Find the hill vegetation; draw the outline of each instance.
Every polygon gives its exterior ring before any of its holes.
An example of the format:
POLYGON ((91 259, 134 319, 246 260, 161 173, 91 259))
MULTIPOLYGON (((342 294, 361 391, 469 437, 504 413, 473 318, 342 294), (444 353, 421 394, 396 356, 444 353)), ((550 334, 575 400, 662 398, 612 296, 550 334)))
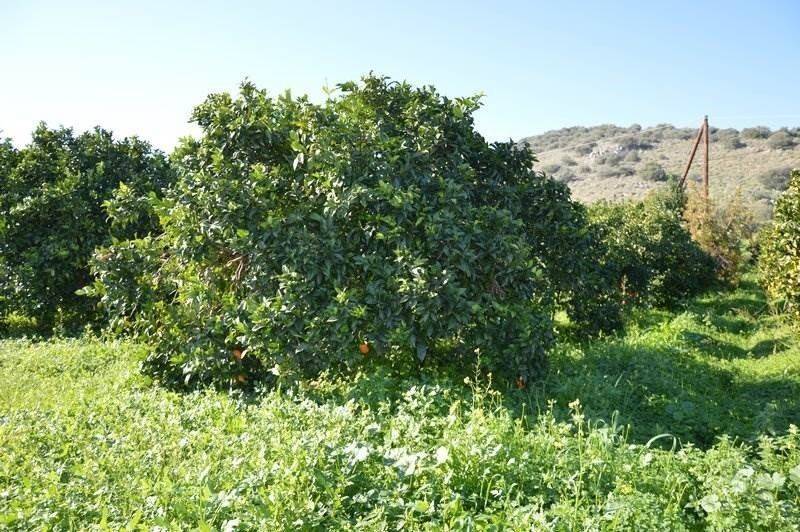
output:
MULTIPOLYGON (((529 145, 539 161, 539 168, 561 181, 568 183, 576 199, 589 203, 602 199, 613 200, 640 198, 664 182, 669 174, 679 175, 683 172, 696 132, 695 128, 680 128, 667 124, 646 128, 635 124, 629 127, 610 125, 565 128, 522 139, 519 144, 529 145)), ((776 196, 787 187, 790 170, 800 166, 800 128, 786 128, 774 131, 764 127, 738 129, 721 129, 710 127, 710 183, 712 196, 727 200, 740 189, 744 200, 751 208, 758 222, 770 218, 776 196)), ((702 178, 697 158, 688 179, 697 182, 702 178)))

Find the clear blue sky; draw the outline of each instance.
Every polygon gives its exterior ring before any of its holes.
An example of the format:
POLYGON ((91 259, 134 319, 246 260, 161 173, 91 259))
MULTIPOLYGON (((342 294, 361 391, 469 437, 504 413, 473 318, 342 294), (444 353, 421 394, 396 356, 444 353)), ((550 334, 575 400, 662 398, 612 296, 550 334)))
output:
POLYGON ((444 2, 408 0, 400 2, 337 1, 333 2, 182 2, 141 0, 134 2, 3 0, 0 5, 0 129, 18 143, 25 143, 38 120, 85 129, 98 123, 122 135, 137 134, 168 150, 179 136, 192 131, 187 122, 191 109, 210 92, 235 89, 245 76, 274 93, 288 88, 320 100, 322 85, 353 79, 371 70, 417 83, 432 83, 450 96, 485 93, 485 107, 477 114, 479 129, 490 139, 516 138, 560 127, 605 123, 654 125, 663 122, 693 126, 708 112, 712 125, 738 127, 759 124, 775 127, 800 124, 800 1, 641 2, 562 1, 444 2))

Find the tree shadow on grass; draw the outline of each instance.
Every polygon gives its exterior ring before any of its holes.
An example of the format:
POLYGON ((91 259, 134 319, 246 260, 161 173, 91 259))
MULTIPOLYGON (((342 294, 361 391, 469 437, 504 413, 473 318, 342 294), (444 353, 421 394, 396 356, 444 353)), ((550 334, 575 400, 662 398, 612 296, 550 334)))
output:
POLYGON ((748 316, 757 316, 763 313, 768 307, 767 298, 756 282, 749 278, 744 278, 735 290, 721 290, 693 300, 687 306, 696 312, 709 314, 715 317, 719 317, 744 314, 748 316))
POLYGON ((697 300, 672 309, 673 310, 639 308, 630 313, 626 322, 628 328, 633 327, 643 330, 651 329, 662 325, 675 317, 678 312, 685 311, 697 315, 720 332, 738 335, 747 335, 752 334, 759 328, 758 317, 767 308, 765 303, 742 297, 738 298, 724 298, 725 302, 697 300))
POLYGON ((628 326, 642 330, 654 330, 653 335, 639 341, 635 335, 559 349, 551 358, 551 374, 529 394, 527 401, 538 408, 547 401, 555 399, 565 420, 569 414, 566 404, 579 398, 588 417, 609 421, 614 417, 619 423, 630 424, 629 439, 642 444, 658 434, 668 433, 683 441, 707 448, 722 434, 752 441, 762 434, 786 432, 790 424, 800 422, 800 376, 790 372, 776 373, 765 368, 763 374, 723 362, 739 359, 762 359, 798 348, 795 341, 776 330, 770 330, 763 317, 767 304, 764 294, 753 281, 745 279, 736 291, 721 291, 686 302, 685 310, 699 317, 704 324, 678 331, 668 330, 662 339, 658 330, 675 319, 675 314, 659 310, 637 309, 629 316, 628 326), (725 334, 739 335, 739 345, 726 341, 725 334), (722 339, 713 333, 714 328, 721 333, 722 339))
MULTIPOLYGON (((530 427, 540 413, 551 409, 558 420, 569 421, 571 414, 568 404, 578 398, 587 419, 628 426, 628 442, 644 444, 659 434, 669 434, 682 444, 691 443, 700 448, 710 448, 722 434, 751 442, 763 434, 781 434, 800 419, 800 379, 791 375, 768 375, 759 377, 712 365, 680 346, 658 347, 631 345, 622 338, 616 340, 596 342, 582 349, 573 345, 562 346, 551 358, 550 371, 546 378, 521 391, 504 382, 494 382, 494 389, 501 391, 502 406, 510 411, 514 417, 527 419, 530 427)), ((414 400, 414 391, 422 389, 436 397, 435 404, 429 406, 428 415, 446 415, 455 400, 469 406, 475 396, 473 385, 463 382, 469 370, 444 372, 434 371, 413 375, 383 367, 368 368, 357 376, 340 380, 320 379, 320 388, 309 387, 304 395, 316 401, 342 404, 352 401, 374 411, 392 412, 402 403, 414 400)), ((672 444, 672 438, 662 438, 655 445, 669 448, 672 444)), ((487 388, 488 380, 485 375, 479 379, 478 387, 487 388)))
MULTIPOLYGON (((725 434, 746 440, 753 440, 763 433, 781 433, 800 419, 800 382, 787 376, 772 376, 756 379, 710 365, 678 348, 657 348, 625 345, 622 341, 596 345, 581 356, 567 352, 558 354, 553 358, 549 377, 533 389, 526 398, 518 397, 515 402, 527 401, 527 409, 542 409, 548 400, 555 400, 558 417, 569 418, 567 403, 579 398, 588 418, 610 421, 613 417, 619 423, 630 425, 629 441, 643 443, 660 434, 671 434, 684 443, 691 442, 702 448, 712 445, 719 436, 725 434)), ((521 405, 512 405, 519 410, 521 405)))
POLYGON ((697 349, 708 355, 721 359, 731 360, 739 358, 761 358, 778 354, 790 348, 789 338, 785 336, 757 341, 747 348, 743 348, 737 345, 715 338, 710 335, 693 331, 684 331, 681 335, 681 339, 684 343, 697 349))
POLYGON ((760 358, 781 353, 789 348, 788 337, 777 338, 764 340, 758 342, 749 349, 745 351, 750 354, 755 357, 760 358))
POLYGON ((753 321, 739 316, 719 315, 715 315, 710 318, 711 323, 718 331, 734 334, 752 334, 757 328, 757 324, 753 321))

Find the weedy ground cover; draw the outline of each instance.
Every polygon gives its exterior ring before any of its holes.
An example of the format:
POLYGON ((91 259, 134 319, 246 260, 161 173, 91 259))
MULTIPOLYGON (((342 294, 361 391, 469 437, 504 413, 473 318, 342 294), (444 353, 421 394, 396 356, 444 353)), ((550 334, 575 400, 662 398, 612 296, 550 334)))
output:
POLYGON ((5 340, 0 345, 0 529, 196 529, 200 530, 425 529, 732 529, 794 530, 800 521, 800 433, 794 425, 800 416, 800 341, 771 313, 755 284, 747 278, 736 291, 709 294, 674 312, 638 310, 629 318, 626 334, 588 342, 564 340, 552 357, 549 377, 527 390, 497 389, 484 377, 447 373, 398 376, 387 368, 371 367, 346 377, 327 376, 245 394, 207 390, 181 394, 153 384, 137 368, 147 349, 138 345, 92 339, 39 341, 5 340))
POLYGON ((590 416, 608 420, 616 415, 619 422, 630 425, 630 438, 642 443, 657 433, 669 432, 682 442, 707 447, 723 434, 751 441, 763 434, 780 434, 800 419, 800 343, 796 332, 783 317, 773 314, 753 275, 746 275, 737 290, 721 290, 693 299, 682 308, 674 311, 636 309, 628 320, 626 334, 585 344, 563 343, 552 358, 552 370, 533 395, 541 406, 548 398, 558 398, 562 403, 570 398, 580 398, 590 416))

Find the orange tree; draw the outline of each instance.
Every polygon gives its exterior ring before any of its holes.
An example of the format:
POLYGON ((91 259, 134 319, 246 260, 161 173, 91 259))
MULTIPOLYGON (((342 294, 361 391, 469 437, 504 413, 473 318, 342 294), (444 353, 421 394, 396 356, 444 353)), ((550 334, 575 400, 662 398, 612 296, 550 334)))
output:
POLYGON ((522 382, 541 373, 552 340, 552 316, 558 300, 575 299, 564 295, 571 249, 585 237, 585 215, 563 186, 534 171, 532 154, 509 143, 488 143, 474 130, 473 113, 480 106, 477 98, 446 99, 430 87, 419 88, 370 75, 359 82, 344 83, 321 106, 285 95, 273 98, 246 82, 238 98, 216 93, 195 109, 193 117, 204 133, 198 139, 185 139, 173 155, 180 179, 164 201, 155 203, 163 229, 161 236, 122 242, 97 252, 93 266, 98 279, 90 290, 101 297, 115 325, 139 333, 154 346, 146 367, 161 378, 187 384, 251 382, 272 373, 315 372, 380 357, 398 364, 479 363, 522 382))
POLYGON ((716 282, 715 261, 692 238, 683 218, 687 199, 685 192, 673 182, 665 187, 652 193, 642 201, 632 201, 617 203, 599 203, 592 206, 590 213, 592 232, 597 234, 602 244, 598 249, 597 260, 604 264, 604 272, 618 288, 618 293, 626 303, 639 302, 661 306, 671 306, 688 297, 704 291, 716 282))
POLYGON ((796 324, 800 325, 800 170, 794 170, 791 174, 787 190, 783 192, 776 203, 773 220, 763 232, 760 238, 759 268, 763 285, 772 299, 785 309, 796 324))
MULTIPOLYGON (((14 147, 9 139, 4 139, 0 144, 0 213, 6 212, 8 208, 9 195, 8 193, 10 172, 16 165, 20 153, 14 147)), ((0 253, 0 283, 6 284, 4 280, 8 275, 8 270, 6 253, 0 253)), ((4 328, 2 322, 4 313, 3 310, 7 305, 7 295, 5 290, 0 289, 0 331, 4 328)), ((4 234, 7 223, 5 217, 0 214, 0 235, 4 234)))
POLYGON ((40 333, 48 333, 57 325, 67 330, 80 328, 96 319, 96 301, 75 293, 91 280, 88 263, 96 246, 109 245, 114 237, 127 238, 143 235, 155 227, 145 196, 158 191, 172 180, 172 173, 165 158, 146 143, 134 138, 115 141, 110 133, 99 128, 77 136, 69 129, 48 129, 43 123, 34 131, 32 143, 17 151, 7 142, 0 146, 0 291, 0 319, 12 312, 34 321, 40 333), (116 194, 128 204, 126 224, 113 227, 107 223, 104 204, 116 194))

